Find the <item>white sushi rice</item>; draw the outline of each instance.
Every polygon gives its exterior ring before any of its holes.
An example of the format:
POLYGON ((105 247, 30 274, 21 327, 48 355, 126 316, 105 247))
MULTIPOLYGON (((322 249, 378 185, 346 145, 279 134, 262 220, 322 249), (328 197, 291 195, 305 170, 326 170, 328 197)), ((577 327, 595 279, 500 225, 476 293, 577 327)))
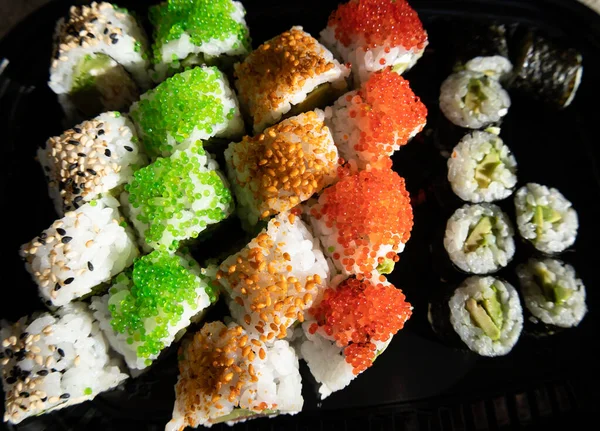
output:
MULTIPOLYGON (((250 112, 254 112, 253 119, 253 129, 255 133, 259 133, 266 127, 280 121, 283 115, 290 111, 292 107, 303 102, 311 92, 321 85, 328 83, 335 89, 342 90, 347 87, 346 79, 350 74, 350 69, 336 60, 333 55, 326 47, 314 40, 315 44, 313 52, 332 67, 315 76, 302 79, 302 85, 290 92, 290 86, 286 83, 282 84, 274 81, 272 88, 267 88, 260 94, 256 93, 256 83, 250 82, 245 77, 243 66, 239 64, 235 64, 236 78, 235 84, 242 104, 246 104, 246 109, 250 112), (266 96, 273 97, 270 106, 262 106, 261 98, 266 96)), ((252 68, 254 61, 260 67, 261 58, 260 54, 251 54, 243 61, 252 68)), ((313 38, 299 26, 293 26, 290 31, 298 32, 306 37, 313 38)), ((253 52, 260 53, 261 47, 259 47, 253 52)), ((262 46, 270 44, 273 40, 265 42, 262 46)))
POLYGON ((135 170, 147 164, 147 159, 139 145, 135 128, 129 119, 116 112, 105 112, 92 120, 86 121, 66 131, 62 135, 49 138, 45 146, 37 151, 38 159, 43 168, 48 184, 49 194, 53 200, 58 214, 62 214, 109 192, 117 197, 122 190, 121 186, 130 181, 135 170))
POLYGON ((523 313, 518 294, 512 285, 493 277, 485 277, 473 276, 466 279, 454 293, 449 301, 450 315, 450 321, 455 331, 469 349, 483 356, 491 357, 505 355, 510 352, 518 340, 523 326, 523 313), (500 338, 494 341, 479 327, 475 324, 465 304, 467 300, 471 298, 479 301, 496 296, 499 300, 502 311, 503 323, 500 329, 500 338), (497 293, 491 288, 492 284, 496 287, 497 293))
POLYGON ((257 334, 257 325, 267 328, 265 334, 272 331, 271 324, 277 325, 276 336, 288 334, 281 328, 290 328, 297 320, 297 315, 308 309, 319 297, 322 288, 327 284, 330 274, 330 268, 320 248, 318 240, 314 238, 306 226, 299 218, 286 213, 282 213, 270 220, 267 227, 242 250, 226 259, 220 266, 222 274, 218 279, 229 297, 228 303, 232 317, 251 334, 257 334), (257 281, 251 285, 246 283, 247 276, 254 276, 257 281), (294 304, 293 317, 288 315, 288 304, 294 304), (282 288, 269 291, 268 287, 281 284, 282 288), (252 255, 258 250, 261 255, 258 261, 252 255), (262 303, 260 312, 256 312, 256 303, 262 303), (313 281, 316 274, 322 279, 320 283, 313 281), (266 264, 256 265, 260 261, 266 264), (296 285, 304 288, 298 290, 296 285))
POLYGON ((515 195, 515 203, 518 229, 522 237, 532 242, 537 249, 545 253, 560 253, 575 243, 579 225, 577 212, 572 205, 557 189, 534 183, 528 183, 517 191, 515 195), (538 227, 535 220, 535 215, 537 207, 542 207, 554 211, 560 216, 560 220, 553 223, 544 219, 542 226, 538 227))
POLYGON ((474 72, 482 73, 492 78, 500 81, 513 71, 512 63, 505 57, 497 55, 495 56, 483 56, 475 57, 464 64, 465 69, 474 72))
POLYGON ((448 167, 448 179, 455 194, 463 200, 476 203, 483 202, 490 202, 506 198, 511 194, 517 182, 516 171, 517 163, 509 148, 505 145, 500 137, 492 133, 480 131, 475 131, 464 136, 453 150, 447 163, 448 167), (488 154, 496 154, 499 160, 497 165, 486 178, 490 184, 480 184, 476 176, 477 169, 486 167, 480 166, 488 154))
POLYGON ((362 36, 346 46, 335 38, 335 26, 327 26, 320 34, 321 40, 324 45, 331 49, 332 52, 342 58, 344 62, 352 65, 352 69, 355 85, 359 85, 367 80, 371 73, 384 69, 391 66, 394 71, 400 74, 411 69, 422 56, 427 45, 427 40, 422 48, 418 48, 406 49, 400 45, 393 46, 389 43, 385 42, 374 48, 364 49, 366 44, 362 36))
MULTIPOLYGON (((130 295, 131 290, 135 288, 135 278, 123 274, 117 278, 107 295, 92 297, 91 307, 94 312, 94 316, 99 322, 101 328, 112 348, 123 356, 127 365, 132 371, 147 368, 160 354, 150 354, 146 357, 141 357, 138 353, 139 348, 144 342, 134 339, 132 343, 127 343, 132 334, 116 332, 111 324, 112 314, 108 307, 114 304, 119 312, 123 300, 130 295)), ((210 299, 206 291, 207 287, 207 281, 201 273, 199 265, 188 255, 178 254, 179 262, 182 267, 196 276, 195 299, 193 307, 187 301, 183 300, 178 304, 183 308, 183 313, 178 316, 178 320, 169 322, 167 334, 160 339, 165 348, 171 345, 193 321, 199 320, 211 303, 210 299)), ((165 313, 164 309, 159 307, 159 314, 155 316, 149 316, 143 319, 143 325, 146 334, 151 334, 156 326, 156 319, 173 319, 165 313)))
POLYGON ((497 206, 492 204, 477 204, 471 205, 467 204, 456 210, 447 222, 444 240, 444 246, 452 262, 463 271, 478 274, 484 274, 493 272, 507 265, 515 253, 514 232, 508 216, 497 206), (478 244, 477 248, 472 251, 468 251, 465 244, 472 231, 483 217, 489 217, 492 224, 492 232, 484 235, 485 244, 478 244))
POLYGON ((45 313, 22 318, 13 326, 4 326, 0 331, 3 355, 0 364, 3 374, 2 380, 5 397, 5 410, 4 421, 16 424, 31 416, 35 416, 89 400, 101 393, 116 387, 128 377, 121 369, 121 362, 110 354, 108 345, 91 313, 83 303, 75 303, 58 310, 57 315, 45 313), (6 356, 9 349, 12 355, 6 356))
POLYGON ((546 324, 567 328, 577 326, 581 321, 587 312, 585 287, 582 280, 578 278, 572 266, 555 259, 546 259, 540 260, 531 258, 526 264, 520 265, 517 269, 525 305, 531 314, 530 319, 536 323, 540 321, 546 324), (559 303, 548 299, 544 294, 537 275, 541 270, 550 277, 552 283, 568 290, 570 294, 567 299, 559 303))
POLYGON ((509 95, 498 81, 484 74, 465 70, 450 75, 441 85, 439 102, 441 110, 447 119, 457 126, 474 129, 478 129, 498 121, 507 114, 511 103, 509 95))
MULTIPOLYGON (((270 345, 265 345, 256 336, 240 331, 239 336, 246 336, 248 349, 253 354, 244 356, 241 347, 226 352, 232 363, 240 367, 240 372, 234 373, 229 385, 224 385, 210 393, 206 389, 194 384, 194 374, 206 372, 206 368, 198 365, 202 358, 199 346, 193 346, 200 334, 208 338, 214 348, 224 348, 230 342, 231 334, 225 332, 228 328, 232 329, 238 326, 232 323, 227 327, 221 322, 213 322, 205 325, 199 334, 189 341, 182 351, 189 367, 191 362, 192 367, 181 370, 175 389, 176 397, 172 420, 166 425, 166 431, 181 431, 187 426, 194 428, 202 426, 209 427, 218 422, 226 422, 229 426, 260 415, 295 414, 301 411, 303 404, 301 389, 302 385, 297 356, 286 340, 278 340, 270 345), (235 386, 238 382, 242 383, 238 396, 229 398, 229 386, 235 386), (253 382, 248 371, 251 365, 258 380, 253 382), (222 395, 218 401, 213 401, 214 395, 222 395), (241 409, 246 410, 240 415, 235 415, 241 409), (197 356, 191 356, 192 346, 197 356), (269 406, 265 411, 260 404, 269 406), (197 365, 198 369, 192 366, 197 365)), ((222 376, 216 375, 217 380, 222 376)))
POLYGON ((25 266, 38 286, 40 296, 49 306, 62 306, 93 291, 100 284, 109 281, 111 277, 117 274, 130 265, 139 253, 130 229, 120 225, 121 217, 117 208, 119 203, 114 198, 106 197, 84 205, 77 210, 69 212, 61 219, 54 222, 51 227, 43 231, 40 235, 21 247, 20 253, 25 261, 25 266))

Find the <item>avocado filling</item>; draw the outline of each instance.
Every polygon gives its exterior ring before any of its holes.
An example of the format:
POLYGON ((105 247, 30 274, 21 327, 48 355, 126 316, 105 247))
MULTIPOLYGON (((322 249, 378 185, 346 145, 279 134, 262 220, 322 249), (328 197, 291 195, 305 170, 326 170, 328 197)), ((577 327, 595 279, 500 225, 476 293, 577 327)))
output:
POLYGON ((534 278, 544 296, 547 300, 556 304, 561 305, 571 297, 572 293, 571 289, 568 289, 555 282, 555 277, 551 272, 544 268, 536 267, 534 273, 534 278))
POLYGON ((235 408, 232 412, 228 414, 212 420, 210 421, 212 424, 225 423, 223 422, 238 421, 259 416, 266 416, 278 413, 276 410, 271 410, 267 409, 262 411, 261 413, 257 413, 251 410, 239 408, 235 408))
POLYGON ((394 269, 395 263, 392 259, 386 258, 380 263, 379 263, 376 269, 381 274, 388 274, 392 273, 393 269, 394 269))
POLYGON ((482 329, 486 335, 494 341, 498 340, 500 337, 504 319, 500 297, 498 288, 492 284, 491 287, 495 294, 490 298, 485 298, 480 301, 470 298, 466 301, 465 308, 468 310, 471 317, 476 326, 482 329))
POLYGON ((468 253, 476 251, 480 247, 484 247, 491 243, 490 239, 491 235, 493 238, 493 227, 494 221, 492 217, 484 216, 478 221, 476 226, 472 229, 467 238, 464 245, 464 251, 468 253))
POLYGON ((324 83, 319 85, 311 92, 307 96, 303 101, 296 105, 292 106, 291 110, 284 117, 288 118, 316 108, 321 108, 333 103, 335 100, 345 92, 346 88, 340 89, 335 88, 331 83, 324 83))
POLYGON ((539 237, 542 235, 545 222, 556 223, 562 220, 562 217, 560 213, 552 208, 545 206, 539 205, 535 207, 533 221, 536 227, 536 236, 539 237))
POLYGON ((477 165, 475 169, 475 179, 477 183, 480 188, 487 188, 492 181, 492 177, 495 171, 502 163, 499 153, 493 148, 477 165))
POLYGON ((471 78, 468 84, 468 88, 467 93, 463 98, 463 102, 469 109, 475 113, 480 113, 481 109, 481 104, 489 98, 482 89, 486 86, 485 80, 488 78, 484 77, 482 78, 471 78))

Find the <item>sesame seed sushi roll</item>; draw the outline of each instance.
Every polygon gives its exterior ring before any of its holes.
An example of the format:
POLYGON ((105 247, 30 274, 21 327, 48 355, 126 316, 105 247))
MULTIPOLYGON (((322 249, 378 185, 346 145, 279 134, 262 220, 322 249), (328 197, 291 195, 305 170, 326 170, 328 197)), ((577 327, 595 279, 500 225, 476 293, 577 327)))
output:
POLYGON ((483 202, 491 202, 503 199, 511 195, 517 182, 516 170, 517 164, 513 154, 497 134, 484 131, 474 131, 463 137, 453 150, 447 163, 448 169, 448 179, 454 193, 463 200, 476 203, 483 202))
POLYGON ((573 267, 559 260, 553 259, 531 259, 527 262, 518 266, 517 270, 522 294, 526 308, 530 315, 529 319, 534 323, 541 323, 551 327, 566 328, 577 327, 587 313, 585 285, 577 275, 573 267))
POLYGON ((237 199, 239 217, 251 226, 256 225, 259 220, 264 220, 275 214, 291 209, 320 191, 335 180, 338 164, 338 153, 329 129, 325 124, 323 111, 315 110, 289 118, 253 137, 247 136, 237 143, 231 143, 225 151, 228 177, 237 199))
POLYGON ((318 199, 307 203, 304 210, 308 217, 316 237, 320 240, 325 253, 333 262, 337 270, 344 275, 355 274, 369 274, 375 270, 381 273, 390 273, 409 239, 413 224, 413 215, 408 192, 406 191, 404 179, 395 172, 388 168, 379 170, 365 171, 346 177, 322 192, 318 199))
POLYGON ((362 372, 372 366, 377 356, 383 352, 397 332, 402 329, 412 313, 412 307, 401 290, 396 288, 381 276, 381 280, 348 278, 336 287, 326 289, 323 295, 323 299, 309 310, 307 319, 302 326, 306 338, 300 346, 302 357, 307 363, 312 374, 320 385, 319 392, 322 399, 345 387, 362 372))
POLYGON ((33 240, 21 247, 20 254, 24 260, 26 268, 38 286, 40 296, 48 306, 62 306, 72 301, 85 296, 130 265, 139 252, 130 229, 121 225, 122 220, 118 210, 118 202, 113 198, 106 197, 86 204, 73 211, 67 212, 64 217, 56 221, 33 240))
POLYGON ((451 74, 441 85, 439 102, 441 111, 449 121, 458 126, 473 129, 479 129, 499 122, 508 112, 511 102, 508 92, 504 89, 498 80, 485 74, 468 70, 464 70, 459 72, 451 74))
POLYGON ((235 139, 243 135, 244 125, 240 115, 237 99, 230 87, 227 78, 215 67, 202 67, 194 68, 170 77, 153 89, 143 94, 140 100, 131 107, 130 115, 137 128, 139 136, 148 155, 152 157, 168 157, 177 150, 183 150, 197 141, 205 141, 214 137, 235 139))
POLYGON ((364 169, 367 165, 374 166, 389 164, 389 157, 424 128, 426 123, 427 109, 411 89, 407 80, 389 70, 385 70, 372 74, 359 90, 348 93, 340 97, 328 111, 327 123, 331 130, 341 157, 346 161, 353 161, 360 169, 364 169))
POLYGON ((147 164, 147 159, 139 145, 135 128, 129 119, 117 112, 106 112, 91 120, 85 121, 66 131, 62 135, 49 138, 43 148, 38 149, 37 155, 47 180, 50 195, 59 214, 76 209, 82 205, 107 193, 117 197, 123 189, 123 185, 131 180, 134 171, 147 164))
POLYGON ((301 411, 303 404, 298 358, 286 340, 278 340, 268 346, 255 335, 248 333, 240 326, 234 323, 211 322, 204 325, 202 329, 189 339, 184 341, 180 349, 179 370, 179 377, 175 387, 176 398, 172 419, 166 426, 166 431, 182 431, 188 426, 194 428, 211 426, 220 423, 231 425, 254 418, 284 414, 295 414, 301 411))
POLYGON ((518 231, 521 236, 532 243, 536 249, 544 253, 559 253, 573 245, 576 239, 579 224, 577 212, 573 207, 571 202, 565 198, 559 190, 535 183, 529 183, 517 190, 514 200, 516 209, 518 231))
POLYGON ((286 337, 288 329, 293 323, 304 319, 304 313, 318 296, 321 288, 329 278, 329 266, 318 244, 302 221, 292 213, 282 213, 269 221, 268 225, 242 250, 223 261, 217 274, 217 279, 229 297, 228 304, 233 318, 251 334, 255 334, 264 342, 270 342, 286 337))
POLYGON ((114 110, 118 111, 125 110, 139 97, 139 93, 149 87, 150 82, 147 70, 149 66, 147 51, 147 39, 144 31, 132 14, 107 2, 93 2, 88 6, 72 6, 66 19, 59 20, 56 26, 55 35, 54 58, 51 63, 49 86, 58 95, 59 101, 69 119, 89 118, 105 111, 114 110))
POLYGON ((192 322, 202 317, 203 312, 217 299, 217 292, 196 261, 189 255, 180 253, 172 254, 162 251, 154 251, 135 260, 132 268, 118 275, 106 295, 93 297, 91 304, 94 314, 113 349, 122 355, 130 369, 143 369, 149 366, 192 322))
POLYGON ((22 318, 13 325, 0 328, 0 339, 3 340, 0 352, 0 366, 5 399, 5 408, 4 421, 16 424, 30 417, 36 416, 90 400, 101 393, 113 389, 129 376, 121 371, 121 362, 111 356, 108 345, 91 313, 83 303, 77 303, 58 310, 57 314, 39 313, 22 318))
POLYGON ((476 274, 485 274, 494 272, 507 265, 515 253, 514 233, 512 225, 508 217, 498 206, 486 203, 482 204, 465 205, 456 210, 447 222, 444 239, 444 246, 452 262, 463 271, 476 274))
POLYGON ((155 80, 160 81, 173 73, 195 65, 208 64, 219 66, 232 66, 235 60, 245 56, 251 50, 249 31, 245 21, 245 10, 241 2, 229 0, 168 0, 150 8, 149 13, 150 20, 154 28, 152 45, 155 80))
POLYGON ((217 162, 204 150, 201 142, 196 142, 183 151, 177 151, 171 157, 165 158, 160 157, 149 165, 135 172, 132 181, 126 185, 121 197, 125 211, 139 235, 144 249, 177 250, 181 242, 194 239, 209 226, 227 218, 234 210, 233 199, 226 180, 219 170, 217 162))
POLYGON ((413 67, 422 55, 428 43, 428 36, 415 10, 404 0, 352 0, 341 5, 330 15, 327 26, 320 34, 322 42, 346 62, 351 64, 354 80, 357 85, 366 81, 371 73, 390 67, 396 72, 401 74, 413 67))
POLYGON ((505 281, 492 277, 471 276, 465 280, 444 300, 429 304, 428 319, 434 331, 442 338, 447 340, 460 339, 461 344, 478 355, 490 357, 502 356, 510 353, 520 337, 523 327, 523 312, 517 291, 512 285, 505 281))
POLYGON ((235 83, 242 107, 251 118, 254 133, 261 132, 264 128, 281 120, 282 116, 290 116, 319 107, 325 107, 347 90, 346 78, 350 75, 350 69, 336 60, 332 53, 299 26, 295 26, 261 45, 247 56, 244 61, 234 66, 235 83))

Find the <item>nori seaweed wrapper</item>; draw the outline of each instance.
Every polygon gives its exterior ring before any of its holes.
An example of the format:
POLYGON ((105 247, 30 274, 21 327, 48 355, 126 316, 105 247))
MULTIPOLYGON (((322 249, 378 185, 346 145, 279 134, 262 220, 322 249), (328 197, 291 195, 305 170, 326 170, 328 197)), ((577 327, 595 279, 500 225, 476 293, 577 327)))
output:
POLYGON ((435 334, 442 342, 451 347, 469 350, 465 343, 461 339, 454 329, 450 321, 450 311, 449 302, 459 284, 453 283, 441 286, 437 286, 437 289, 432 292, 428 302, 427 318, 432 330, 435 334))
POLYGON ((583 68, 581 54, 572 48, 565 48, 529 30, 520 43, 519 51, 515 53, 513 76, 508 85, 536 99, 549 104, 557 108, 566 108, 572 101, 578 88, 583 68))
POLYGON ((452 27, 452 34, 450 51, 454 56, 454 69, 459 68, 474 57, 487 56, 502 56, 509 59, 509 50, 507 40, 507 30, 504 24, 482 24, 471 21, 456 21, 452 27))

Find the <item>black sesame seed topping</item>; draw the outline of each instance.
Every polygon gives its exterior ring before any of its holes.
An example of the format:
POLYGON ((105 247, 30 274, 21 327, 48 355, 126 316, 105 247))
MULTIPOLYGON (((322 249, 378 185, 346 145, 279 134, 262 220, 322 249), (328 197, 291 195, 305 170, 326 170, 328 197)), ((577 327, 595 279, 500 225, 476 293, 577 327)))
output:
POLYGON ((31 372, 31 371, 26 370, 22 370, 21 372, 21 376, 24 378, 26 378, 30 376, 31 372))
POLYGON ((47 401, 48 397, 44 397, 40 399, 40 401, 45 402, 47 401))
POLYGON ((22 392, 18 395, 21 397, 28 398, 30 397, 30 393, 26 392, 22 392))
POLYGON ((63 374, 68 370, 64 369, 62 370, 60 370, 60 374, 63 374))
POLYGON ((37 371, 37 374, 41 376, 45 376, 49 374, 48 370, 44 369, 37 371))
POLYGON ((70 164, 68 167, 69 172, 70 171, 75 169, 79 166, 78 165, 77 163, 72 163, 74 164, 70 164))
POLYGON ((64 279, 64 284, 66 285, 70 284, 74 281, 74 277, 70 277, 65 280, 64 279))
POLYGON ((5 353, 8 358, 12 358, 14 353, 12 350, 12 349, 7 348, 5 351, 5 353))
POLYGON ((82 46, 85 41, 84 39, 80 39, 79 41, 79 45, 82 46))
POLYGON ((104 129, 100 129, 99 131, 98 129, 98 135, 103 135, 105 134, 105 130, 104 129))
POLYGON ((59 371, 57 369, 53 368, 51 368, 51 372, 54 372, 52 373, 59 371))
POLYGON ((53 304, 51 300, 46 300, 45 303, 47 306, 52 306, 53 304))
POLYGON ((19 404, 19 406, 22 410, 26 411, 27 409, 27 407, 21 404, 19 404))
POLYGON ((81 133, 81 129, 76 127, 72 129, 77 133, 81 133))
POLYGON ((57 349, 58 354, 62 357, 66 356, 65 355, 64 351, 60 348, 57 349))
POLYGON ((68 144, 76 145, 79 145, 79 142, 76 140, 70 140, 69 139, 68 144))
POLYGON ((95 35, 93 33, 89 32, 87 33, 87 37, 91 38, 95 38, 95 35))
POLYGON ((111 39, 116 38, 118 36, 117 33, 111 33, 109 36, 111 39))
POLYGON ((47 238, 47 233, 44 232, 40 234, 39 236, 40 240, 41 238, 42 240, 47 238))
POLYGON ((88 261, 87 264, 87 266, 90 271, 94 271, 94 267, 91 261, 88 261))
POLYGON ((83 178, 85 176, 85 172, 79 171, 77 173, 78 176, 82 176, 83 178))
POLYGON ((69 177, 65 182, 65 186, 69 186, 70 185, 73 183, 73 178, 69 177))
POLYGON ((83 200, 83 197, 79 196, 78 196, 74 199, 74 203, 78 203, 83 200))
POLYGON ((80 157, 86 157, 86 154, 81 152, 80 152, 76 154, 80 157))
POLYGON ((70 398, 70 394, 68 393, 64 393, 60 395, 61 400, 62 399, 66 399, 70 398))
POLYGON ((104 153, 106 155, 104 156, 110 157, 111 155, 111 151, 108 149, 106 149, 104 153))
POLYGON ((72 239, 72 237, 68 236, 64 236, 61 240, 62 243, 65 244, 69 243, 72 239))
POLYGON ((132 152, 133 150, 133 148, 129 146, 124 146, 125 150, 130 151, 128 152, 132 152))
POLYGON ((118 43, 118 39, 114 38, 116 39, 111 39, 111 43, 113 44, 117 44, 118 43))
POLYGON ((21 361, 25 358, 26 354, 27 353, 23 350, 18 350, 14 355, 15 359, 17 359, 17 361, 21 361))
POLYGON ((92 23, 96 22, 98 19, 97 17, 94 17, 90 19, 89 22, 92 23))
POLYGON ((28 332, 22 332, 19 337, 20 339, 24 339, 25 338, 29 335, 28 332))
POLYGON ((62 228, 57 228, 56 231, 58 234, 62 236, 66 235, 66 231, 62 228))
POLYGON ((56 283, 54 287, 54 291, 58 291, 63 287, 58 283, 56 283))
POLYGON ((13 376, 6 378, 6 383, 8 384, 12 384, 16 383, 17 380, 16 377, 11 377, 13 376))
POLYGON ((91 168, 89 168, 85 170, 90 173, 92 175, 97 175, 97 172, 91 168))

